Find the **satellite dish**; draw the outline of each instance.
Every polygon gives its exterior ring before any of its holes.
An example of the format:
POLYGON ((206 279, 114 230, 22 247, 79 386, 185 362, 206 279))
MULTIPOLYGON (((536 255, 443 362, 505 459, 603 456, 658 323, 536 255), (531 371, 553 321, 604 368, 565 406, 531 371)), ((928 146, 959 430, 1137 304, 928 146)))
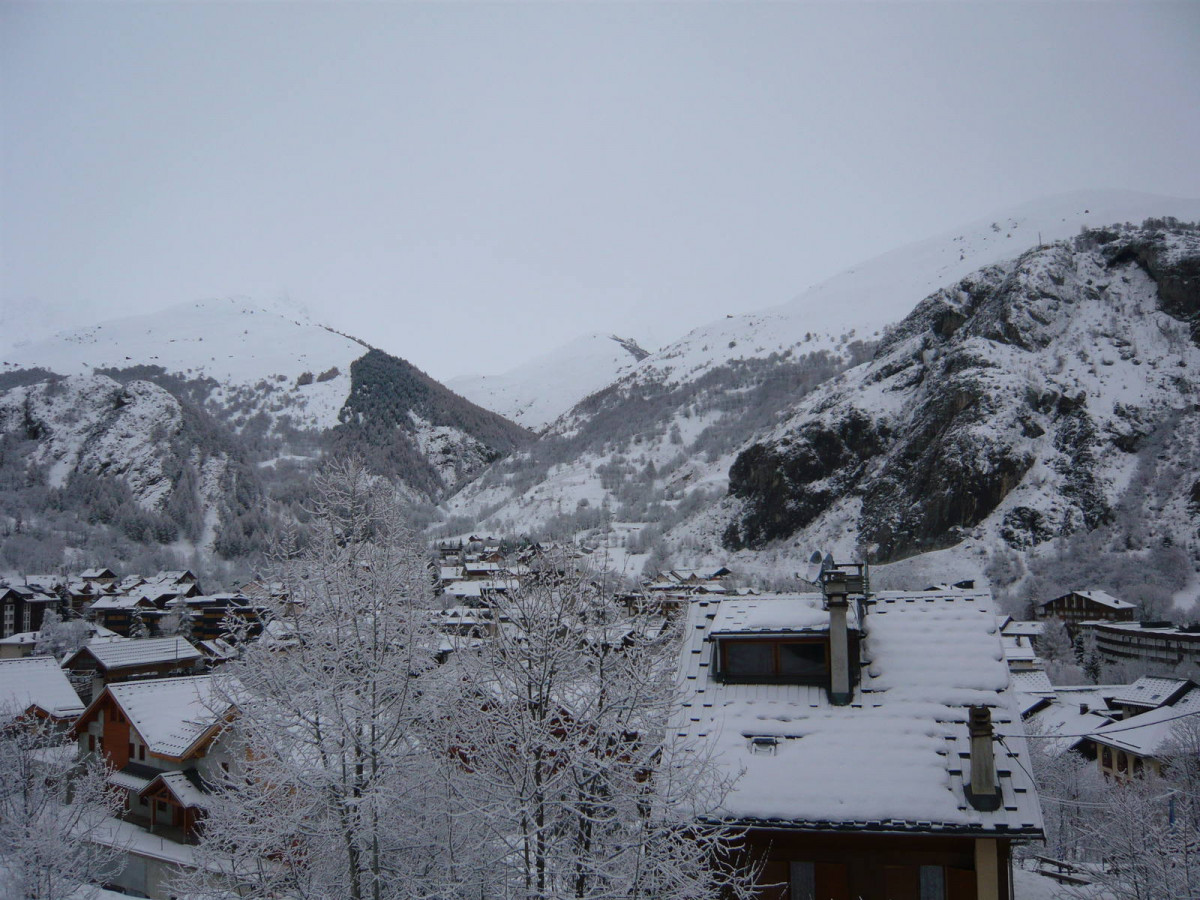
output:
POLYGON ((814 551, 810 558, 804 577, 806 581, 816 583, 820 578, 821 574, 825 568, 825 559, 832 560, 827 554, 824 558, 820 551, 814 551))

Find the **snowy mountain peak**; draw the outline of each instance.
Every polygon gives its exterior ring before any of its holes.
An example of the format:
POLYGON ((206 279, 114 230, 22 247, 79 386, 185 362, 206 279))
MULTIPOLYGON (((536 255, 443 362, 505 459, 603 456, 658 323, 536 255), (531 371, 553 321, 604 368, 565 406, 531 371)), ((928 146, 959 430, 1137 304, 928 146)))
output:
POLYGON ((1200 199, 1171 198, 1125 191, 1081 191, 1045 198, 1002 210, 960 227, 883 254, 809 288, 785 304, 749 314, 728 317, 700 327, 651 355, 642 365, 638 376, 644 381, 686 382, 698 378, 711 369, 741 359, 766 357, 772 353, 826 351, 840 353, 853 340, 878 340, 885 327, 902 319, 921 299, 981 268, 1015 257, 1030 247, 1072 237, 1083 228, 1128 222, 1136 224, 1148 217, 1174 217, 1184 221, 1200 220, 1200 199))
POLYGON ((557 349, 542 355, 506 373, 490 376, 472 376, 451 380, 447 386, 463 396, 518 423, 535 430, 544 427, 587 396, 611 383, 649 355, 635 340, 610 334, 594 333, 582 336, 557 349))
POLYGON ((370 349, 363 342, 307 320, 270 311, 242 299, 209 299, 177 305, 158 312, 111 320, 59 334, 50 339, 17 347, 5 354, 0 371, 40 366, 63 375, 88 374, 97 369, 126 369, 139 366, 152 366, 193 379, 213 379, 216 393, 226 395, 266 385, 272 393, 287 393, 271 402, 284 404, 295 425, 327 429, 337 423, 337 414, 348 395, 350 364, 370 349))

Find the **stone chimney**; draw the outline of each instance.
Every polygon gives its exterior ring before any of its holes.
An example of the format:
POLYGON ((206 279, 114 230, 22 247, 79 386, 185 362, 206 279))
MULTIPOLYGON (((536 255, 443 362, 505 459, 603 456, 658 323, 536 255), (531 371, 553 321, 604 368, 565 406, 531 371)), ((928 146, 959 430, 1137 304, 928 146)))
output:
POLYGON ((976 809, 982 811, 994 811, 1000 807, 1001 795, 998 784, 993 743, 994 737, 990 709, 983 706, 972 706, 969 711, 970 759, 970 780, 965 789, 968 801, 976 809))

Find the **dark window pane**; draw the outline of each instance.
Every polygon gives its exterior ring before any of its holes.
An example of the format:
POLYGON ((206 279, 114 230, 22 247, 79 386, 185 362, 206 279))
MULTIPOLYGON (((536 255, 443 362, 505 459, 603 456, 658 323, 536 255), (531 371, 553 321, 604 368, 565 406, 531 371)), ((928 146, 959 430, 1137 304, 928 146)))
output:
POLYGON ((815 900, 815 874, 813 862, 792 862, 790 866, 790 900, 815 900))
POLYGON ((825 658, 824 645, 820 643, 785 643, 779 645, 780 665, 780 674, 786 676, 819 676, 825 673, 825 658))
POLYGON ((733 677, 758 676, 768 676, 774 674, 774 652, 772 644, 766 642, 734 641, 726 643, 726 675, 733 677))
POLYGON ((944 900, 944 873, 941 866, 920 866, 920 900, 944 900))

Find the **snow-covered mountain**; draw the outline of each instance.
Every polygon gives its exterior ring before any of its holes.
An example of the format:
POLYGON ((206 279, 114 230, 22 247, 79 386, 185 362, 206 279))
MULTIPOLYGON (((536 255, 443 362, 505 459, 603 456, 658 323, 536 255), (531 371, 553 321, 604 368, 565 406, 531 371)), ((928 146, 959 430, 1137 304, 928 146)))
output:
POLYGON ((647 358, 637 371, 639 380, 693 380, 709 370, 738 359, 825 349, 835 353, 851 339, 877 340, 886 326, 902 319, 925 297, 983 267, 1011 258, 1040 242, 1049 243, 1079 234, 1081 228, 1140 221, 1152 215, 1190 221, 1200 220, 1200 199, 1181 199, 1124 191, 1089 191, 1059 195, 1009 208, 952 230, 907 245, 874 258, 807 289, 787 303, 752 314, 728 317, 698 328, 647 358))
POLYGON ((985 268, 924 300, 883 342, 873 362, 853 369, 803 400, 783 423, 742 451, 730 472, 732 496, 725 542, 733 548, 787 540, 888 561, 972 541, 979 545, 1027 550, 1053 539, 1118 523, 1138 545, 1178 544, 1200 561, 1200 536, 1195 529, 1197 471, 1200 449, 1200 232, 1136 228, 1097 232, 1029 251, 1013 261, 985 268))
POLYGON ((311 322, 269 311, 242 299, 200 300, 153 313, 117 319, 58 334, 50 339, 17 346, 4 353, 0 371, 40 366, 62 375, 90 374, 97 369, 124 369, 136 366, 158 366, 167 372, 212 382, 208 399, 219 405, 242 404, 248 417, 260 411, 275 421, 285 417, 293 427, 312 429, 335 427, 338 413, 350 392, 350 364, 371 349, 364 342, 311 322))
MULTIPOLYGON (((519 426, 460 397, 403 360, 323 327, 236 301, 191 303, 162 313, 107 322, 13 349, 0 367, 0 530, 20 529, 38 548, 99 547, 89 561, 111 564, 158 544, 186 555, 172 562, 192 567, 211 555, 237 559, 264 549, 275 530, 303 515, 304 485, 312 465, 329 452, 352 452, 419 502, 436 501, 500 457, 529 442, 533 436, 519 426)), ((50 550, 38 557, 48 571, 62 563, 50 550)))
POLYGON ((447 382, 449 388, 481 406, 535 431, 543 428, 590 394, 610 384, 648 355, 634 340, 607 334, 590 334, 579 338, 558 349, 540 356, 507 372, 498 375, 461 377, 447 382))
MULTIPOLYGON (((0 521, 11 541, 15 530, 36 544, 37 560, 56 566, 66 542, 85 553, 102 532, 111 531, 101 542, 112 551, 128 556, 127 545, 172 545, 184 551, 235 556, 266 538, 262 484, 237 441, 200 410, 146 380, 123 384, 104 375, 75 375, 14 386, 0 393, 0 494, 5 512, 0 521)), ((8 565, 25 562, 7 557, 8 565)))
MULTIPOLYGON (((568 530, 616 521, 625 544, 641 552, 654 545, 678 558, 722 554, 721 535, 730 522, 717 507, 730 488, 729 470, 754 433, 773 430, 811 390, 850 367, 871 359, 880 340, 889 342, 888 329, 927 295, 1038 244, 1077 234, 1084 223, 1137 221, 1156 215, 1200 220, 1200 201, 1171 200, 1139 195, 1104 193, 1051 198, 879 257, 806 292, 791 303, 755 316, 731 317, 697 330, 646 358, 638 367, 552 423, 536 445, 496 466, 447 502, 448 511, 463 521, 482 518, 490 529, 504 531, 568 530)), ((842 526, 852 545, 859 539, 850 522, 842 526)), ((846 543, 824 534, 830 548, 846 543)))

